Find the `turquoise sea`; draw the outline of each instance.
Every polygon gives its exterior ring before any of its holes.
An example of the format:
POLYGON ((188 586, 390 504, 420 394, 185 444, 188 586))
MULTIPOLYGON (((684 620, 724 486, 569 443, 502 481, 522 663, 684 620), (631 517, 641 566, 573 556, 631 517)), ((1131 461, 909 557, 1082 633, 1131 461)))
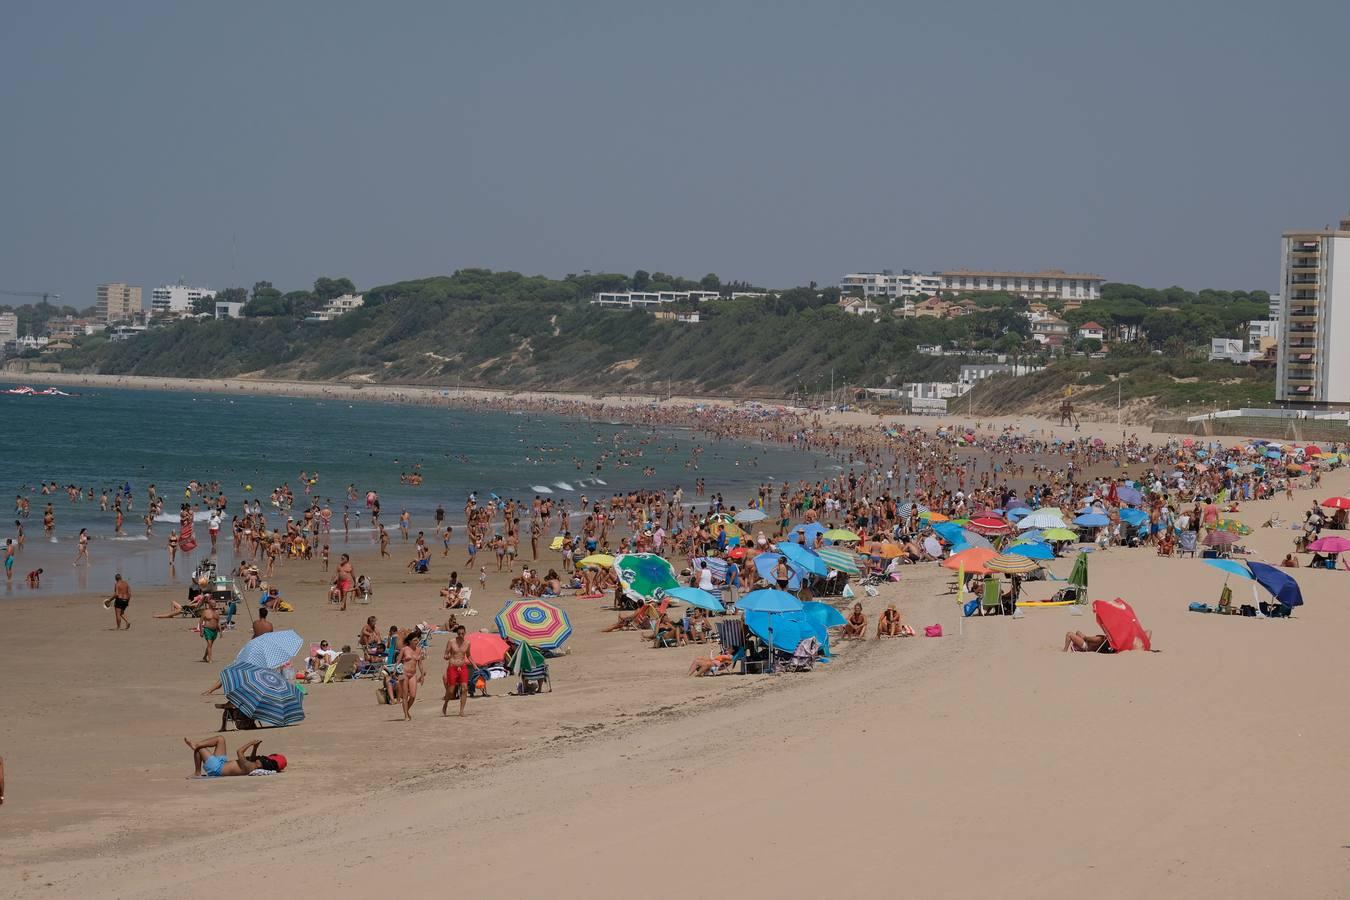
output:
MULTIPOLYGON (((313 493, 333 506, 336 542, 344 505, 360 513, 360 532, 354 517, 352 541, 370 540, 364 501, 349 503, 346 487, 379 491, 384 524, 394 533, 400 508, 408 508, 414 527, 430 529, 438 503, 462 542, 462 509, 469 492, 528 502, 535 495, 564 499, 573 511, 584 493, 590 500, 632 488, 684 489, 686 502, 694 501, 694 480, 703 476, 709 490, 740 506, 760 481, 825 477, 830 464, 817 456, 779 447, 720 441, 681 428, 661 429, 569 419, 557 416, 313 399, 97 389, 66 397, 0 395, 0 491, 7 491, 3 537, 14 536, 14 497, 27 495, 32 507, 24 525, 28 544, 17 560, 9 595, 25 594, 23 574, 39 566, 44 568, 42 593, 107 590, 117 570, 137 585, 183 581, 195 562, 181 559, 171 579, 164 546, 188 481, 220 482, 233 514, 245 499, 261 498, 271 525, 285 520, 267 501, 272 488, 288 482, 301 509, 306 501, 299 473, 319 474, 313 493), (112 513, 99 511, 98 493, 129 482, 134 505, 118 538, 112 513), (153 482, 164 499, 166 517, 145 535, 146 490, 153 482), (38 486, 52 482, 95 489, 95 502, 71 503, 64 491, 44 497, 38 486), (71 567, 79 528, 90 529, 92 566, 71 567), (42 510, 51 501, 57 517, 54 542, 43 537, 42 510), (403 485, 399 477, 421 463, 422 486, 403 485)), ((232 563, 226 529, 222 529, 220 564, 232 563)), ((205 522, 198 523, 197 540, 208 547, 205 522)))

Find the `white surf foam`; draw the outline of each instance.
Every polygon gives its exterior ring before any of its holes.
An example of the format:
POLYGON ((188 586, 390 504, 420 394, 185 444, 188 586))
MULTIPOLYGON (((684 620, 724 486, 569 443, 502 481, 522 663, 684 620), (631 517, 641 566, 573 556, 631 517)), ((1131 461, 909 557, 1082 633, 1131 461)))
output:
POLYGON ((546 486, 540 485, 531 485, 531 490, 537 493, 544 494, 549 494, 553 493, 552 489, 546 486))

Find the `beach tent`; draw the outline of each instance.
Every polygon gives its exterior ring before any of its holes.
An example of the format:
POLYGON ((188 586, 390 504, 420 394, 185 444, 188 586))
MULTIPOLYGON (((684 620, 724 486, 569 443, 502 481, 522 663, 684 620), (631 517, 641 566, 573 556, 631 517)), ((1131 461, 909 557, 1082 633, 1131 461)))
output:
POLYGON ((1119 598, 1109 601, 1098 600, 1093 602, 1092 607, 1102 631, 1108 638, 1112 649, 1117 652, 1141 649, 1146 651, 1151 650, 1151 640, 1149 635, 1143 628, 1130 604, 1119 598))

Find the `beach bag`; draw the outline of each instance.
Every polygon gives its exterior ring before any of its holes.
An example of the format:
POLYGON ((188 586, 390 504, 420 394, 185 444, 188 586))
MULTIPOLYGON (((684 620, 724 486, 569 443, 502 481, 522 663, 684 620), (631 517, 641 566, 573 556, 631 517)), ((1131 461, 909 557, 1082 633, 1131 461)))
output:
POLYGON ((870 597, 874 597, 878 596, 879 592, 877 588, 871 585, 867 585, 864 589, 867 596, 870 597))
POLYGON ((924 627, 924 633, 926 637, 939 637, 943 636, 943 630, 940 623, 924 627))
POLYGON ((1191 602, 1188 607, 1189 611, 1205 613, 1208 613, 1212 611, 1208 605, 1200 602, 1191 602))
POLYGON ((972 599, 965 603, 963 607, 963 617, 971 617, 979 609, 980 601, 977 599, 972 599))
POLYGON ((1240 607, 1240 614, 1245 617, 1255 617, 1257 614, 1257 608, 1249 604, 1242 604, 1240 607))
POLYGON ((843 589, 841 597, 845 599, 851 599, 855 597, 855 593, 852 588, 852 586, 846 584, 843 589))
POLYGON ((285 601, 279 601, 276 609, 280 612, 293 612, 294 608, 292 605, 285 601))

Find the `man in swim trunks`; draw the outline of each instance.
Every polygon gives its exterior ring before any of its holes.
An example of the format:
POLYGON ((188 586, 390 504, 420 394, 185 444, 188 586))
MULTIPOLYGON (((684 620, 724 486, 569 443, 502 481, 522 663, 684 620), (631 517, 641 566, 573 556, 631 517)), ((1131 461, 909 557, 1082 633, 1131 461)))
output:
POLYGON ((258 769, 278 772, 286 770, 287 760, 282 754, 259 756, 256 751, 262 740, 254 740, 238 748, 234 759, 229 758, 224 736, 215 736, 196 742, 184 737, 185 744, 193 751, 194 767, 194 776, 220 777, 248 775, 258 769))
POLYGON ((208 598, 204 603, 201 610, 201 633, 206 643, 206 648, 202 661, 208 663, 212 662, 213 645, 218 636, 220 628, 220 615, 213 601, 208 598))
POLYGON ((354 568, 351 562, 349 554, 343 553, 336 570, 336 585, 339 593, 340 603, 340 611, 346 611, 348 599, 353 595, 355 588, 354 568))
POLYGON ((115 583, 114 592, 111 599, 115 615, 115 630, 121 630, 124 623, 128 631, 130 627, 130 622, 126 614, 131 597, 130 585, 119 572, 115 576, 115 583))
POLYGON ((468 694, 468 687, 470 682, 469 645, 467 641, 465 625, 458 625, 448 642, 443 656, 447 663, 447 668, 444 680, 446 691, 443 701, 442 712, 443 716, 448 715, 448 704, 457 692, 459 701, 459 716, 464 717, 468 694))

